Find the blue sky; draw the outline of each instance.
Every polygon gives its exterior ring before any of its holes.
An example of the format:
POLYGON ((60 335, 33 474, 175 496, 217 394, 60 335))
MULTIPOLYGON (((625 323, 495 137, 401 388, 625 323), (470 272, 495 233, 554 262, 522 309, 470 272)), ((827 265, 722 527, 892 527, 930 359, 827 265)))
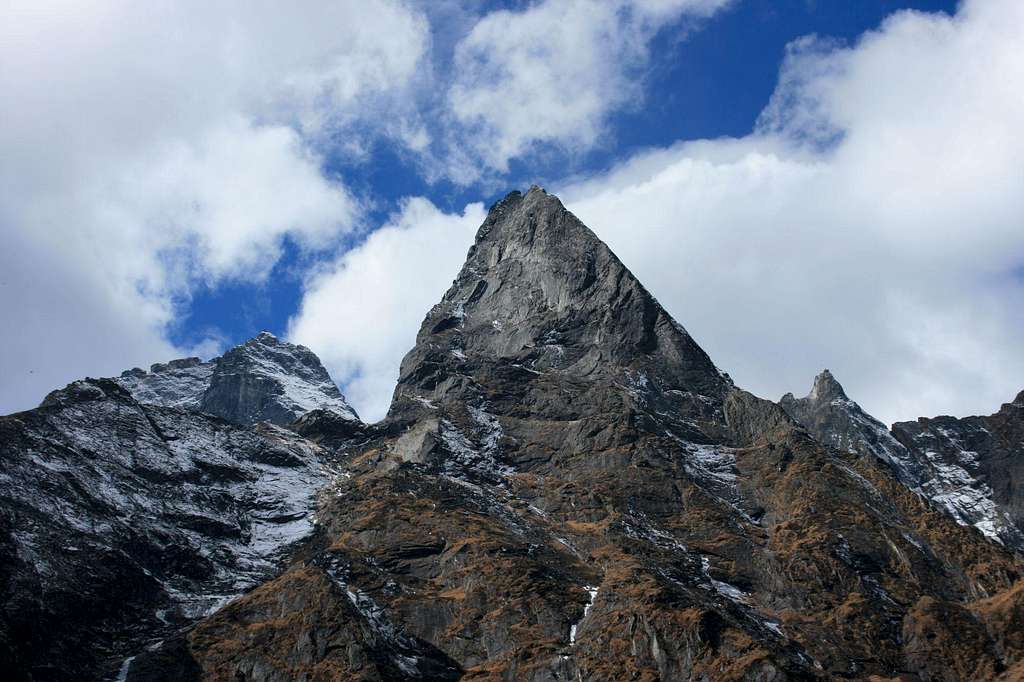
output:
POLYGON ((361 414, 380 417, 421 318, 455 274, 487 206, 508 191, 538 183, 555 192, 598 233, 739 384, 765 397, 806 392, 815 373, 827 365, 863 405, 886 420, 992 411, 1024 386, 1021 319, 1024 258, 1024 146, 1017 131, 1024 114, 1024 7, 1014 0, 857 0, 543 0, 512 2, 370 0, 314 3, 300 13, 283 6, 185 2, 143 8, 120 0, 69 7, 17 0, 0 11, 0 83, 9 119, 0 134, 0 225, 5 237, 0 295, 10 329, 0 364, 0 413, 32 406, 49 390, 83 375, 106 375, 187 353, 212 355, 265 329, 313 347, 361 414))
MULTIPOLYGON (((324 169, 366 189, 376 203, 367 218, 370 225, 383 223, 404 196, 425 196, 444 210, 453 210, 477 200, 489 205, 509 191, 535 182, 546 183, 567 176, 603 170, 643 148, 664 146, 679 141, 727 136, 740 137, 750 132, 774 90, 787 44, 803 35, 816 34, 848 43, 877 26, 888 15, 900 9, 953 13, 957 3, 951 0, 860 0, 853 2, 790 0, 769 3, 746 0, 720 12, 684 38, 680 36, 683 20, 660 29, 650 49, 657 56, 644 71, 644 100, 641 106, 611 116, 609 139, 601 146, 577 155, 556 154, 517 161, 499 189, 494 183, 462 185, 443 180, 431 182, 383 141, 375 144, 371 157, 356 164, 326 163, 324 169)), ((192 345, 213 334, 230 344, 240 343, 264 329, 283 335, 301 300, 304 266, 293 245, 288 245, 265 283, 224 282, 195 289, 170 332, 171 341, 182 346, 192 345)), ((528 3, 510 2, 508 8, 521 8, 528 3)), ((489 9, 501 7, 501 3, 491 3, 489 9)))

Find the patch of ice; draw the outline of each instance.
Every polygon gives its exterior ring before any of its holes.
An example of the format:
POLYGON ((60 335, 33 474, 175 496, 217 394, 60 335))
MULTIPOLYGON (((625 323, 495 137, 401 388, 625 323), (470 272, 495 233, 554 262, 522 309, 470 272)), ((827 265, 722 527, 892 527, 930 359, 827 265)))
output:
POLYGON ((658 547, 665 550, 685 553, 689 551, 686 546, 669 533, 653 526, 642 512, 632 511, 630 516, 623 519, 622 524, 627 536, 649 542, 658 547))
POLYGON ((528 504, 528 509, 537 515, 547 519, 548 513, 532 504, 528 504))
POLYGON ((445 460, 443 467, 446 474, 456 476, 462 471, 469 471, 485 477, 503 479, 515 472, 513 468, 498 461, 499 443, 503 433, 499 421, 482 407, 470 407, 469 411, 475 427, 475 437, 479 445, 474 444, 467 435, 447 419, 441 421, 439 432, 443 443, 451 456, 445 460))
POLYGON ((370 628, 389 648, 389 658, 406 676, 418 678, 423 676, 419 667, 420 659, 420 648, 416 641, 404 634, 402 630, 387 618, 386 612, 371 596, 361 589, 353 588, 349 583, 349 567, 332 558, 323 568, 332 581, 343 591, 355 609, 366 621, 370 628))
POLYGON ((640 370, 624 369, 623 371, 626 381, 625 389, 628 394, 642 404, 646 401, 646 395, 649 390, 650 386, 649 380, 644 372, 640 370))
POLYGON ((407 654, 408 650, 415 648, 415 644, 407 637, 387 618, 384 609, 377 604, 368 594, 361 590, 346 587, 345 591, 350 601, 357 610, 367 621, 373 631, 392 647, 407 652, 397 651, 391 651, 390 658, 404 674, 412 676, 420 676, 418 665, 419 661, 418 657, 407 654))
POLYGON ((123 662, 115 679, 116 682, 126 682, 128 673, 131 665, 134 660, 135 660, 136 656, 129 657, 123 662))
POLYGON ((543 375, 544 373, 524 366, 524 365, 517 363, 513 363, 511 366, 528 372, 537 375, 543 375))
POLYGON ((741 590, 737 587, 728 583, 714 579, 710 574, 710 562, 707 556, 701 555, 701 569, 703 574, 710 583, 714 590, 723 596, 733 601, 745 604, 749 602, 749 594, 741 590))
POLYGON ((996 521, 1000 514, 992 498, 993 494, 992 490, 988 485, 977 480, 962 466, 943 460, 934 450, 926 450, 924 454, 933 476, 920 486, 923 494, 945 510, 961 525, 973 525, 990 538, 1001 542, 996 521))
POLYGON ((689 444, 689 450, 684 462, 684 467, 689 474, 701 478, 708 479, 726 487, 735 488, 737 481, 737 475, 735 467, 735 457, 731 449, 720 446, 695 444, 689 444))
POLYGON ((580 620, 571 625, 569 634, 570 646, 574 646, 576 642, 578 628, 588 616, 591 610, 599 590, 599 586, 588 586, 584 588, 588 594, 588 601, 584 608, 584 612, 580 620))

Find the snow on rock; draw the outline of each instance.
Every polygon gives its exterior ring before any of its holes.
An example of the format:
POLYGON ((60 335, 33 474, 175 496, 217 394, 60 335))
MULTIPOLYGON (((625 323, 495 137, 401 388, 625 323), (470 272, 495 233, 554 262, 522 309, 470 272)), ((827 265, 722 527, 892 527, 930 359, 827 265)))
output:
POLYGON ((449 476, 458 477, 463 474, 469 474, 489 482, 501 482, 514 472, 513 468, 499 460, 499 443, 503 433, 500 423, 495 416, 487 412, 484 406, 468 406, 471 423, 468 435, 449 419, 441 419, 439 429, 439 436, 448 455, 444 460, 442 466, 444 473, 449 476))
POLYGON ((131 622, 137 648, 145 637, 178 628, 208 613, 274 574, 287 550, 313 532, 311 517, 317 491, 325 481, 319 448, 294 433, 269 423, 244 429, 194 411, 140 404, 112 380, 83 380, 50 395, 39 409, 2 418, 5 437, 0 444, 0 458, 6 463, 0 485, 0 507, 16 512, 19 521, 12 538, 19 586, 57 585, 78 596, 77 606, 64 607, 63 602, 33 601, 48 613, 56 613, 70 630, 111 627, 111 623, 89 617, 91 603, 122 626, 131 622), (111 602, 110 590, 119 585, 132 585, 120 601, 111 602))
POLYGON ((382 650, 389 659, 405 678, 427 679, 436 671, 436 662, 428 660, 430 656, 420 641, 408 635, 388 617, 386 610, 377 603, 369 593, 352 585, 350 581, 350 567, 335 557, 330 557, 324 568, 333 583, 343 591, 354 609, 369 627, 375 639, 375 648, 382 650))
POLYGON ((701 555, 701 570, 703 575, 709 582, 714 590, 720 595, 738 603, 747 604, 749 599, 749 595, 735 586, 712 577, 710 571, 711 566, 709 558, 701 555))
POLYGON ((189 358, 153 365, 149 372, 138 369, 128 370, 115 380, 142 403, 201 410, 243 425, 265 420, 284 425, 313 410, 324 409, 351 420, 358 419, 317 357, 306 347, 281 341, 268 332, 261 332, 258 336, 230 350, 222 356, 203 363, 197 358, 189 358))
MULTIPOLYGON (((888 464, 900 480, 962 525, 972 525, 992 540, 1014 547, 1024 547, 1024 533, 1015 524, 1004 503, 1000 504, 991 482, 993 472, 988 468, 1001 459, 1002 440, 992 434, 984 423, 994 418, 962 418, 942 417, 895 424, 892 432, 848 397, 833 376, 826 370, 816 378, 811 393, 800 400, 788 394, 781 399, 780 405, 824 444, 841 451, 873 456, 888 464), (993 459, 980 454, 979 449, 998 454, 993 459)), ((1012 404, 1002 408, 1010 421, 1012 404)))
POLYGON ((588 595, 588 600, 583 613, 579 621, 571 625, 569 635, 570 646, 575 646, 577 638, 578 627, 587 619, 595 601, 599 590, 599 586, 591 586, 589 585, 584 588, 588 595))
POLYGON ((192 357, 152 365, 148 372, 138 368, 125 371, 115 380, 132 394, 139 402, 174 407, 193 409, 198 408, 212 376, 215 366, 215 362, 203 362, 198 358, 192 357))

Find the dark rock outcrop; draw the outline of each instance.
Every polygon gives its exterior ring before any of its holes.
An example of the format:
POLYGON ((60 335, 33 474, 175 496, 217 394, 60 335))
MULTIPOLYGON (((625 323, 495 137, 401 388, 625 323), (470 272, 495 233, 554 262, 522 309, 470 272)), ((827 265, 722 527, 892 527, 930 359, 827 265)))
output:
POLYGON ((174 632, 275 573, 288 547, 311 533, 315 492, 325 481, 318 448, 289 431, 267 424, 243 428, 195 411, 141 404, 117 383, 109 380, 82 380, 49 395, 40 408, 0 418, 0 565, 0 666, 4 679, 100 679, 103 671, 113 675, 126 657, 137 653, 148 642, 174 632))

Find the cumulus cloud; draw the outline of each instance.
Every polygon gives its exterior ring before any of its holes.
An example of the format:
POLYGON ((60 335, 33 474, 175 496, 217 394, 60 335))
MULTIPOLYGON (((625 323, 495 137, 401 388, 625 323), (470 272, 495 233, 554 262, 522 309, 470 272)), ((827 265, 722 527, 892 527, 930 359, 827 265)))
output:
POLYGON ((315 350, 364 420, 374 421, 385 415, 398 375, 400 360, 414 345, 416 334, 427 311, 440 299, 460 268, 485 213, 482 204, 469 204, 460 215, 443 213, 425 198, 408 199, 401 210, 357 247, 347 252, 308 281, 301 309, 291 322, 288 337, 315 350))
POLYGON ((481 18, 455 48, 452 84, 448 94, 447 108, 453 126, 450 132, 460 142, 448 159, 448 173, 463 181, 475 179, 481 166, 503 172, 507 170, 509 161, 535 151, 539 145, 556 145, 569 152, 584 151, 596 145, 606 133, 609 115, 628 106, 638 106, 643 97, 642 68, 649 62, 649 44, 660 29, 685 19, 706 18, 732 0, 546 0, 519 11, 497 10, 481 18))
POLYGON ((567 204, 608 242, 741 385, 767 396, 806 391, 814 372, 830 366, 854 398, 883 419, 893 420, 940 413, 965 414, 991 411, 1024 387, 1023 283, 1017 274, 1024 257, 1024 144, 1015 129, 1024 118, 1024 61, 1018 48, 1024 38, 1024 6, 1014 1, 966 2, 955 17, 902 11, 848 49, 806 38, 792 45, 778 87, 754 134, 744 139, 690 143, 640 155, 607 174, 563 189, 567 204))
MULTIPOLYGON (((771 399, 791 390, 802 395, 819 369, 829 366, 864 407, 889 421, 942 413, 988 413, 1024 387, 1024 282, 1020 276, 1024 250, 1024 140, 1016 130, 1024 117, 1024 5, 1014 0, 966 2, 955 16, 901 12, 848 48, 808 37, 794 43, 756 130, 745 138, 688 142, 639 154, 605 174, 552 188, 598 233, 739 384, 771 399)), ((313 281, 292 335, 324 353, 333 372, 348 380, 354 404, 371 419, 384 413, 403 352, 411 347, 418 322, 457 271, 481 211, 450 217, 417 200, 385 231, 313 281), (464 235, 446 242, 442 233, 464 235)), ((497 165, 517 150, 518 141, 491 158, 497 165)), ((518 130, 518 123, 495 119, 491 124, 518 130)))
POLYGON ((194 282, 216 283, 226 278, 258 282, 270 271, 286 236, 304 249, 322 249, 358 224, 361 203, 336 178, 323 175, 322 150, 353 154, 364 153, 366 135, 393 134, 411 141, 421 136, 408 93, 430 41, 425 18, 400 3, 387 0, 342 3, 324 2, 297 13, 282 5, 241 3, 16 2, 0 8, 0 94, 7 104, 0 139, 0 229, 5 244, 0 259, 7 281, 0 283, 0 300, 12 338, 0 362, 0 413, 33 405, 48 389, 84 374, 106 374, 173 355, 164 333, 194 282))

